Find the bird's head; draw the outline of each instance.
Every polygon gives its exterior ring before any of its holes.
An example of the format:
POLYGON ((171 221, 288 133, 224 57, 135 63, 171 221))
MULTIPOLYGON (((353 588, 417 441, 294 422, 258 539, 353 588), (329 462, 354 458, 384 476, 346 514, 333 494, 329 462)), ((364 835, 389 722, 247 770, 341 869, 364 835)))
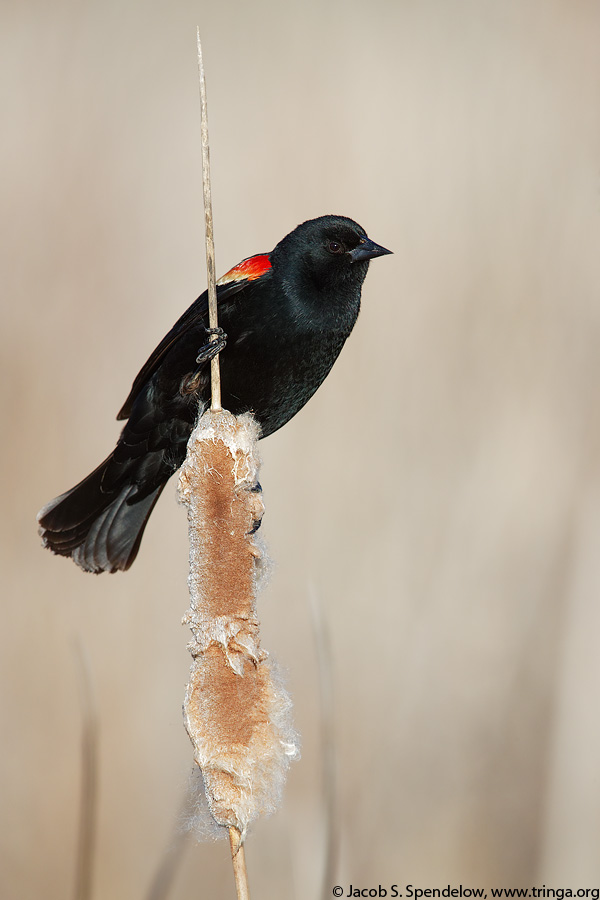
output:
POLYGON ((361 226, 351 219, 343 216, 327 215, 304 222, 298 226, 279 243, 270 257, 275 267, 280 259, 289 271, 295 271, 303 280, 307 279, 318 287, 334 287, 349 282, 361 285, 366 276, 369 260, 392 252, 372 241, 361 226))

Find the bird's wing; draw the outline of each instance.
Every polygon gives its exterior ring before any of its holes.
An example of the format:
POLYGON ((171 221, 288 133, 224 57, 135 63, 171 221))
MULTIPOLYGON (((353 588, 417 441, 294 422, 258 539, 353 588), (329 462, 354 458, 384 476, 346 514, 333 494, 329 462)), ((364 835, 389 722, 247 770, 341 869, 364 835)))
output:
MULTIPOLYGON (((183 314, 155 349, 136 377, 129 394, 117 416, 117 420, 128 419, 133 404, 141 389, 156 370, 167 353, 176 341, 191 328, 198 324, 208 322, 208 293, 206 290, 183 314)), ((267 277, 271 269, 269 254, 261 254, 246 259, 230 270, 217 282, 217 299, 218 303, 239 293, 249 284, 267 277)))

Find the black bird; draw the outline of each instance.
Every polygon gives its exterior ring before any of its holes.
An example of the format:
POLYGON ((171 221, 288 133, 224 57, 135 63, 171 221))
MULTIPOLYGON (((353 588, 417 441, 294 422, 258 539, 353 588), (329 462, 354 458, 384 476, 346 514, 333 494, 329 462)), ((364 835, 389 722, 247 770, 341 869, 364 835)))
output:
POLYGON ((202 294, 180 318, 142 367, 117 418, 128 420, 111 455, 83 481, 45 506, 37 516, 44 545, 59 555, 69 556, 84 570, 92 572, 127 570, 135 559, 148 518, 166 482, 184 461, 187 442, 199 412, 210 403, 210 359, 221 350, 222 406, 235 414, 250 410, 257 419, 264 438, 283 426, 302 408, 327 376, 359 314, 361 289, 371 259, 391 252, 371 241, 357 223, 346 217, 329 215, 304 222, 280 241, 271 253, 250 257, 229 271, 217 284, 220 333, 215 341, 209 341, 207 291, 202 294))

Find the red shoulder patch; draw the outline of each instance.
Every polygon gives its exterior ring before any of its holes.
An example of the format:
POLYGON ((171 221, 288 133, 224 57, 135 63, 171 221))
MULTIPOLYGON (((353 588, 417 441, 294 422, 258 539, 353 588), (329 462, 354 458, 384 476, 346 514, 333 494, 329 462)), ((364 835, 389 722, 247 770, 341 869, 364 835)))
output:
POLYGON ((265 254, 261 254, 246 259, 241 262, 230 270, 217 281, 217 285, 224 285, 232 282, 245 280, 252 281, 259 278, 271 269, 271 265, 269 256, 265 254))

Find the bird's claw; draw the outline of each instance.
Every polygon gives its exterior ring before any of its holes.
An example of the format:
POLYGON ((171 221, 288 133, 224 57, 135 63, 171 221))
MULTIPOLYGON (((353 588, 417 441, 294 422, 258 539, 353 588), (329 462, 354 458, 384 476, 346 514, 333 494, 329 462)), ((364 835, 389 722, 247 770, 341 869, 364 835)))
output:
POLYGON ((214 337, 217 339, 210 340, 199 349, 196 361, 197 365, 210 361, 225 348, 227 341, 227 336, 221 327, 216 328, 205 328, 205 331, 210 338, 214 337))
MULTIPOLYGON (((264 505, 262 501, 262 496, 257 496, 254 502, 255 507, 254 512, 253 519, 250 530, 246 533, 251 536, 257 532, 261 525, 264 512, 264 505)), ((262 485, 256 480, 249 490, 252 494, 258 495, 262 495, 262 485)))

